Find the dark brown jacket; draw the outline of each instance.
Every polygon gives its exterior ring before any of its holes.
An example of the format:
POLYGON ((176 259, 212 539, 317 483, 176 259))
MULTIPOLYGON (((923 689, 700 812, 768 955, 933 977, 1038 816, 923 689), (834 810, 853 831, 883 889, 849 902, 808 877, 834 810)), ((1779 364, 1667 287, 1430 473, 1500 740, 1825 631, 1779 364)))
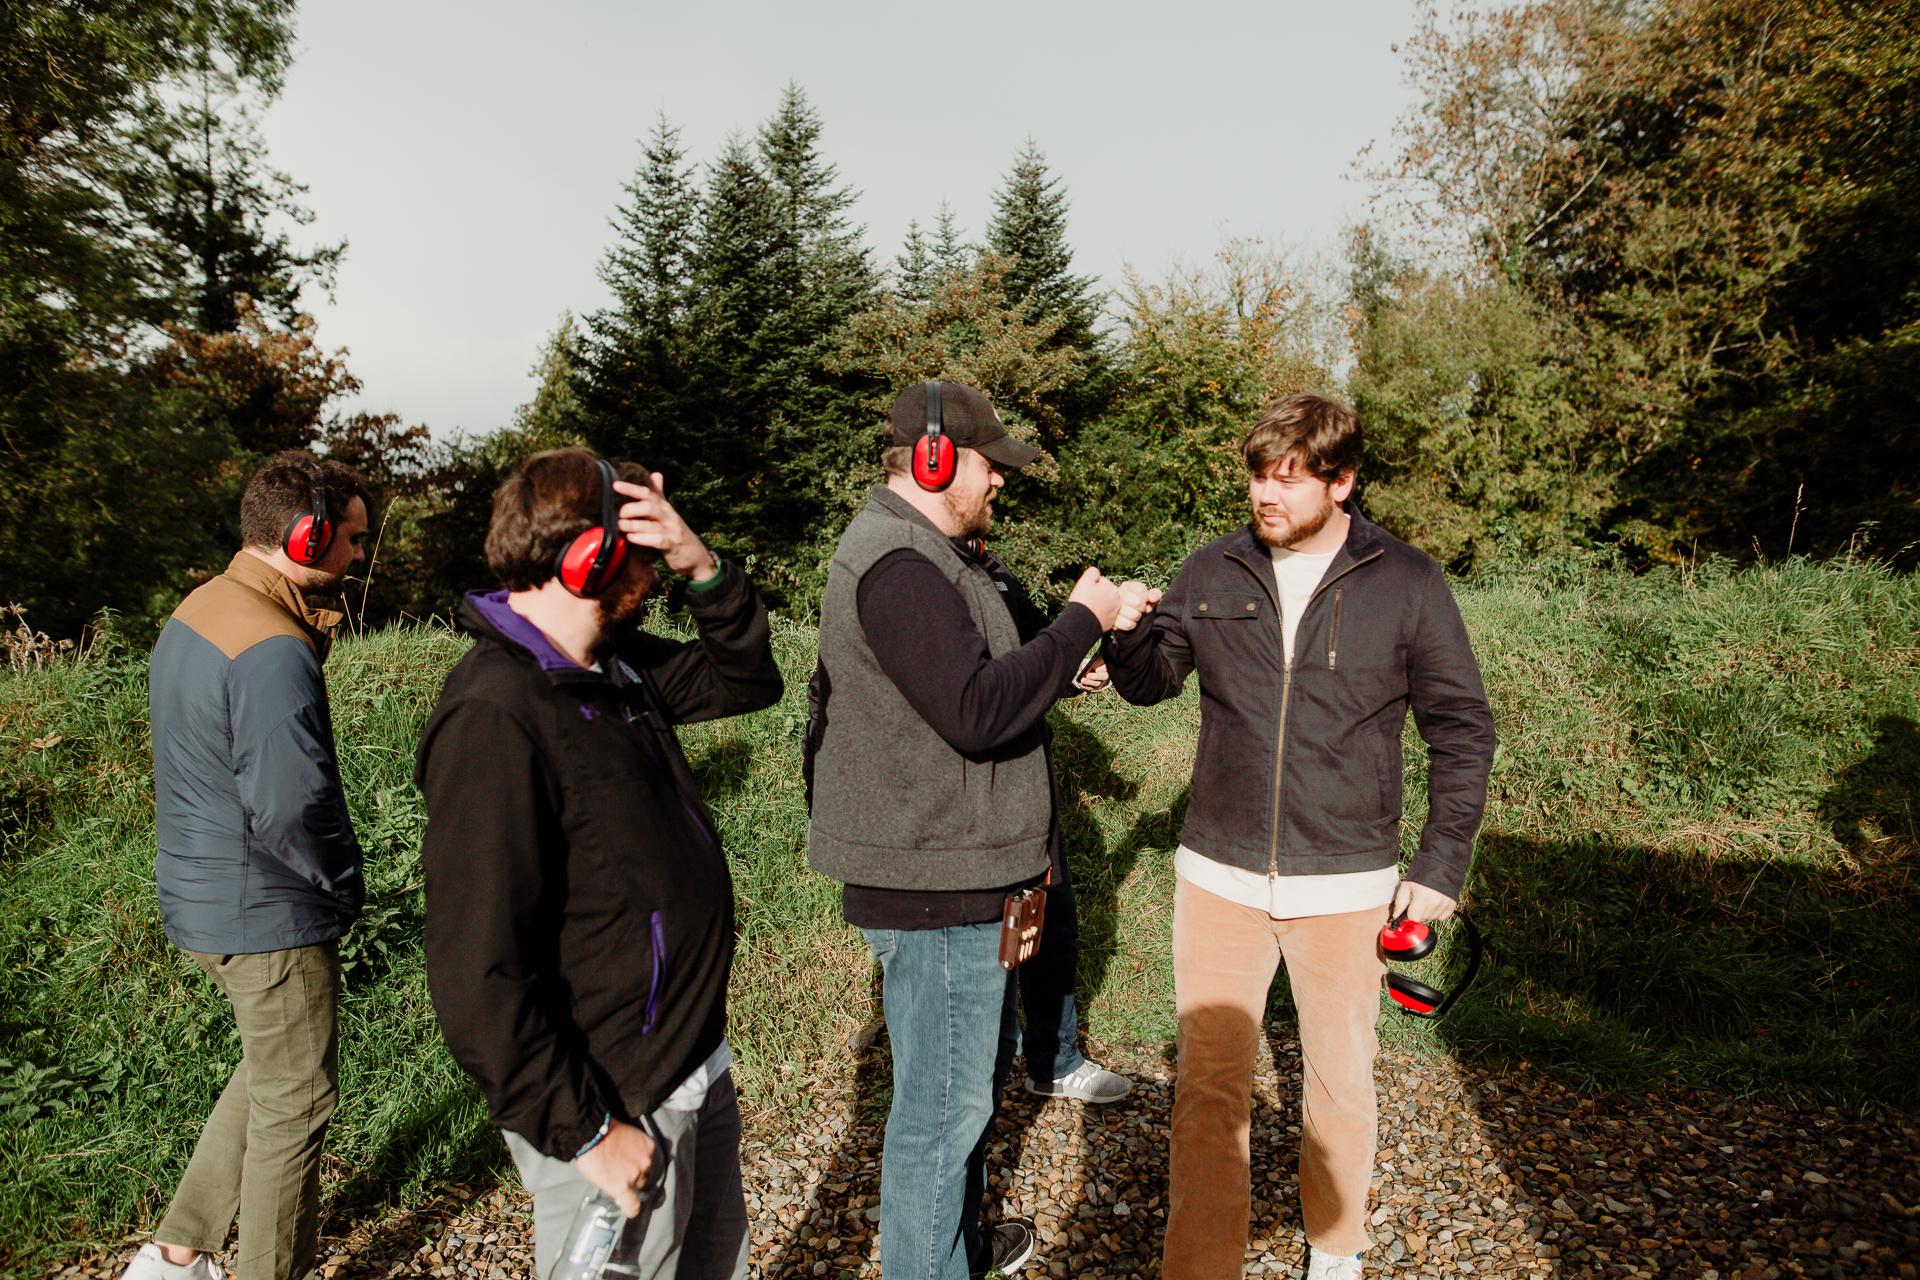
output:
POLYGON ((1429 751, 1429 811, 1406 878, 1458 899, 1468 870, 1495 746, 1494 724, 1467 632, 1438 563, 1368 522, 1349 504, 1350 532, 1298 622, 1291 667, 1286 660, 1271 556, 1247 526, 1190 555, 1164 599, 1137 629, 1112 634, 1106 647, 1114 685, 1128 701, 1144 706, 1179 694, 1190 671, 1199 674, 1202 718, 1182 843, 1206 857, 1243 870, 1288 875, 1358 872, 1394 865, 1400 857, 1402 730, 1409 708, 1429 751))

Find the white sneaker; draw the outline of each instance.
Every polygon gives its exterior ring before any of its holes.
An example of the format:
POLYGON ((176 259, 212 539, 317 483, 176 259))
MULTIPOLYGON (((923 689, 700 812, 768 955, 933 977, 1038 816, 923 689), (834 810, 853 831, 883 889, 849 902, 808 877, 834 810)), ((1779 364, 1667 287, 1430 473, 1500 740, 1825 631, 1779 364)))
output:
POLYGON ((1360 1255, 1332 1255, 1310 1247, 1310 1258, 1305 1280, 1361 1280, 1363 1269, 1360 1255))
POLYGON ((122 1280, 228 1280, 207 1252, 200 1252, 191 1263, 177 1266, 168 1261, 159 1244, 151 1242, 141 1246, 122 1274, 122 1280))
POLYGON ((1070 1098, 1097 1104, 1111 1103, 1127 1095, 1133 1086, 1131 1081, 1125 1077, 1105 1069, 1090 1061, 1084 1061, 1080 1067, 1070 1074, 1045 1083, 1037 1082, 1029 1078, 1026 1087, 1029 1092, 1045 1096, 1070 1098))

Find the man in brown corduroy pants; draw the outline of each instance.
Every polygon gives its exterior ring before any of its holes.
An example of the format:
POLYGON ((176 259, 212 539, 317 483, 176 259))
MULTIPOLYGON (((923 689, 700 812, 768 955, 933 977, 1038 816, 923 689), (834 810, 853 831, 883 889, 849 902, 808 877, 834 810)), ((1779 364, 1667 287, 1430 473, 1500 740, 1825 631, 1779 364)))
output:
POLYGON ((1494 724, 1464 625, 1436 562, 1368 522, 1350 499, 1364 443, 1353 409, 1313 395, 1277 401, 1244 440, 1253 522, 1192 554, 1163 598, 1140 583, 1123 584, 1121 617, 1106 649, 1115 688, 1142 706, 1178 695, 1189 672, 1200 673, 1202 722, 1179 851, 1173 943, 1179 1039, 1164 1280, 1229 1280, 1242 1274, 1249 1205, 1251 1079, 1269 987, 1283 959, 1298 1012, 1303 1075, 1299 1206, 1311 1254, 1307 1280, 1358 1280, 1378 1122, 1372 1073, 1382 975, 1379 931, 1391 914, 1438 922, 1453 913, 1468 869, 1494 748, 1494 724), (1409 709, 1429 749, 1429 814, 1405 878, 1400 878, 1401 730, 1409 709))

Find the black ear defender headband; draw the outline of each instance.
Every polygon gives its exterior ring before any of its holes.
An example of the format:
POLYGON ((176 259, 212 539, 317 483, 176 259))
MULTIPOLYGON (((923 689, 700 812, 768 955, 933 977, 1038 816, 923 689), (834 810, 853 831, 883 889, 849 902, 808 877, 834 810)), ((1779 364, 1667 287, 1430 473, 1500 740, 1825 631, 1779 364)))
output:
MULTIPOLYGON (((1389 971, 1386 977, 1387 994, 1409 1016, 1436 1021, 1442 1018, 1472 985, 1479 971, 1483 953, 1481 935, 1469 917, 1457 912, 1455 917, 1466 929, 1470 956, 1464 976, 1452 991, 1444 992, 1397 972, 1389 971)), ((1402 916, 1389 922, 1380 933, 1380 948, 1389 961, 1416 961, 1431 955, 1438 943, 1438 925, 1431 926, 1402 916)))
POLYGON ((282 548, 294 563, 305 566, 319 562, 330 546, 335 531, 327 515, 325 475, 316 468, 312 477, 312 506, 309 512, 292 518, 283 534, 282 548))
POLYGON ((952 439, 944 435, 941 400, 941 382, 936 379, 925 382, 927 423, 925 436, 915 444, 911 471, 916 483, 924 490, 932 492, 944 491, 952 483, 956 468, 956 450, 952 439))
POLYGON ((599 523, 576 536, 558 555, 556 573, 565 588, 575 596, 588 597, 599 595, 617 575, 626 560, 628 543, 617 527, 618 501, 612 485, 617 477, 612 465, 597 457, 594 461, 600 482, 601 510, 599 523))

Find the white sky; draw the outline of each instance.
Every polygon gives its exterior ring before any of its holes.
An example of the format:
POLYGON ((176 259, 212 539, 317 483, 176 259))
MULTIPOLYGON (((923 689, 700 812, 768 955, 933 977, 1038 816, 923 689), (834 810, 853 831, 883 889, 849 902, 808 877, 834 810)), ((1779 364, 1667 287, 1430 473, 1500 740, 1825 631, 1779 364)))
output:
POLYGON ((319 216, 296 243, 351 241, 332 305, 310 294, 323 346, 351 348, 349 366, 366 386, 354 408, 397 412, 442 436, 495 430, 533 390, 527 370, 563 311, 591 312, 607 300, 595 270, 612 236, 608 221, 657 113, 664 109, 695 161, 712 160, 730 132, 753 133, 791 79, 802 87, 823 122, 822 154, 861 195, 853 213, 878 261, 893 257, 912 218, 930 226, 944 198, 969 239, 981 238, 995 190, 1029 136, 1067 187, 1076 270, 1114 284, 1127 262, 1156 277, 1178 261, 1201 266, 1229 235, 1331 251, 1343 224, 1363 214, 1367 188, 1351 176, 1355 153, 1372 140, 1383 150, 1410 96, 1391 45, 1412 31, 1413 0, 1194 0, 1182 5, 1124 0, 980 0, 965 6, 838 0, 833 4, 444 0, 309 0, 299 15, 300 51, 283 96, 264 121, 273 163, 310 187, 306 200, 319 216))

